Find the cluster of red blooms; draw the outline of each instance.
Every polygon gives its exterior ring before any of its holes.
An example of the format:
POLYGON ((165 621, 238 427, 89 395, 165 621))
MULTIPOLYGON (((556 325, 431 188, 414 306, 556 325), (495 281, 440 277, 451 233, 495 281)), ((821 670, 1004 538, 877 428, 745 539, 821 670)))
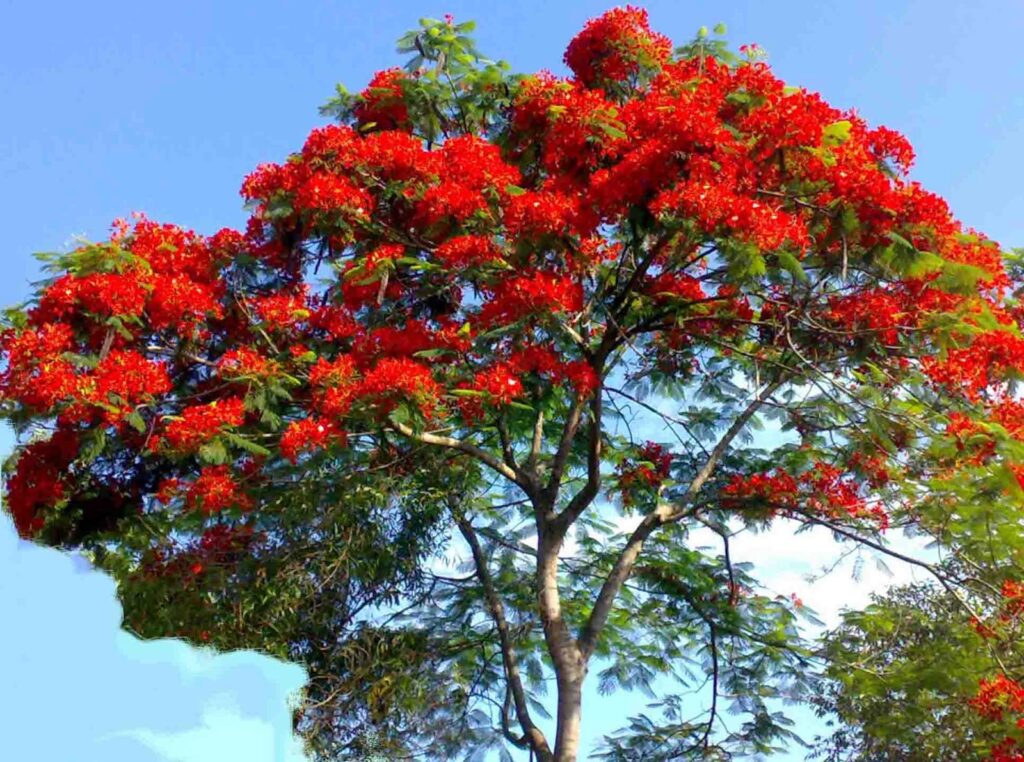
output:
POLYGON ((409 117, 402 90, 402 82, 406 77, 399 68, 390 68, 376 73, 366 88, 361 94, 361 99, 355 111, 355 117, 360 125, 373 125, 382 130, 404 129, 407 125, 409 117))
POLYGON ((1011 371, 1024 371, 1024 338, 1009 331, 998 330, 977 335, 967 347, 947 350, 945 357, 928 357, 922 363, 923 369, 935 382, 960 392, 973 402, 979 399, 983 390, 997 383, 1011 371))
POLYGON ((303 419, 290 423, 281 436, 279 446, 282 456, 294 464, 298 462, 300 456, 303 452, 323 450, 334 442, 344 443, 344 434, 335 422, 329 419, 312 417, 303 419))
POLYGON ((225 377, 234 378, 242 377, 265 378, 273 377, 279 370, 279 364, 274 360, 265 356, 253 347, 243 346, 225 352, 217 362, 218 371, 225 377))
POLYGON ((169 579, 188 588, 205 574, 217 569, 229 569, 247 554, 252 553, 255 546, 266 538, 250 526, 220 523, 205 529, 199 539, 182 547, 157 547, 144 554, 136 576, 149 579, 169 579))
POLYGON ((44 524, 41 510, 55 506, 68 496, 69 467, 78 454, 80 444, 78 433, 60 428, 47 440, 38 441, 28 445, 21 453, 17 470, 7 481, 6 504, 20 533, 24 536, 29 536, 40 529, 44 524))
POLYGON ((204 466, 198 476, 191 480, 174 478, 164 480, 158 488, 155 499, 164 504, 169 504, 180 498, 187 510, 198 510, 207 515, 215 514, 232 507, 248 510, 254 507, 254 501, 245 491, 230 467, 226 465, 204 466))
POLYGON ((662 445, 652 442, 647 442, 637 448, 635 457, 624 460, 618 468, 617 486, 622 496, 623 504, 627 507, 637 502, 640 494, 655 491, 669 478, 673 456, 671 452, 662 445))
POLYGON ((672 42, 664 35, 651 31, 646 10, 632 6, 610 10, 598 18, 588 21, 584 28, 570 43, 564 57, 565 63, 584 86, 599 88, 608 82, 621 82, 636 76, 644 69, 658 68, 667 62, 672 52, 672 42))
POLYGON ((847 518, 868 520, 884 531, 889 525, 889 516, 879 504, 872 505, 864 498, 860 484, 852 475, 834 466, 820 462, 797 477, 782 469, 746 476, 736 474, 722 490, 722 507, 740 511, 747 508, 765 506, 772 516, 779 514, 786 515, 796 512, 804 512, 833 519, 847 518))
POLYGON ((885 346, 891 347, 899 345, 899 337, 908 329, 916 326, 915 312, 904 294, 898 294, 888 289, 879 288, 854 294, 830 298, 828 308, 827 319, 843 329, 844 334, 855 340, 862 334, 870 334, 885 346))
POLYGON ((502 257, 501 251, 491 239, 483 236, 468 235, 454 237, 445 241, 436 248, 434 255, 444 265, 454 270, 463 270, 470 267, 479 266, 501 261, 502 257))
POLYGON ((977 695, 969 701, 970 706, 984 718, 994 723, 1012 722, 1017 733, 1013 736, 1008 736, 991 749, 987 762, 1024 762, 1024 736, 1019 731, 1024 730, 1024 686, 1002 673, 993 678, 981 679, 977 695))
POLYGON ((480 309, 479 320, 483 326, 508 325, 529 316, 547 316, 553 314, 579 312, 583 305, 583 289, 580 283, 570 278, 542 271, 538 271, 501 281, 492 287, 492 298, 480 309))
POLYGON ((1014 580, 1005 580, 1001 587, 1002 599, 993 616, 984 621, 973 615, 970 622, 976 632, 984 638, 991 639, 1010 637, 1016 637, 1016 628, 1024 622, 1024 583, 1014 580))
POLYGON ((170 449, 180 453, 188 453, 196 451, 223 430, 241 426, 245 421, 244 399, 233 397, 201 405, 190 406, 183 409, 179 417, 172 419, 163 432, 163 441, 154 437, 151 443, 152 449, 157 449, 164 444, 170 449))

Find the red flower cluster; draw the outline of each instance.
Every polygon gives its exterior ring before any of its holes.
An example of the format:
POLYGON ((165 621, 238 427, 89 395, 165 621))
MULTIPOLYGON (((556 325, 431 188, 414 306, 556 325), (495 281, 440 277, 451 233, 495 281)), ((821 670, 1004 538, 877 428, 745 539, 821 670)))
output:
POLYGON ((1005 714, 1024 714, 1024 686, 1001 674, 994 678, 981 680, 978 693, 970 702, 971 706, 985 718, 996 721, 1002 720, 1005 714))
POLYGON ((624 460, 618 467, 617 483, 624 505, 629 506, 638 502, 640 494, 657 490, 669 476, 673 458, 672 453, 663 446, 653 442, 646 442, 638 448, 635 457, 624 460))
POLYGON ((102 359, 91 374, 83 376, 79 389, 81 403, 104 406, 105 418, 108 422, 116 423, 138 406, 151 403, 161 396, 171 391, 172 383, 165 363, 151 361, 135 350, 114 350, 102 359))
POLYGON ((433 416, 434 410, 443 392, 439 384, 435 381, 429 368, 412 360, 404 358, 385 358, 365 374, 354 393, 356 397, 375 405, 382 414, 388 413, 399 401, 404 400, 413 403, 424 417, 429 418, 433 416))
POLYGON ((251 510, 254 506, 253 499, 245 493, 233 474, 230 467, 225 465, 203 467, 197 477, 192 481, 175 478, 168 479, 161 483, 156 494, 156 499, 165 504, 170 504, 180 498, 186 510, 198 510, 207 515, 211 515, 233 507, 243 510, 251 510))
POLYGON ((227 351, 220 359, 217 364, 219 372, 224 376, 230 378, 263 378, 275 376, 279 370, 279 363, 265 356, 252 347, 243 346, 227 351))
POLYGON ((1024 372, 1024 338, 1008 331, 998 330, 977 335, 967 347, 947 350, 945 357, 929 357, 922 360, 922 368, 934 382, 963 393, 965 397, 973 401, 977 400, 985 388, 1004 380, 1009 372, 1024 372))
POLYGON ((7 480, 5 501, 20 536, 29 538, 41 529, 45 522, 45 511, 55 506, 68 496, 69 467, 78 455, 80 443, 78 432, 59 429, 48 439, 35 442, 25 447, 19 455, 17 469, 7 480))
POLYGON ((280 451, 283 456, 294 464, 298 462, 300 454, 306 451, 318 451, 324 449, 333 443, 344 443, 344 435, 333 421, 313 417, 291 422, 282 435, 279 442, 280 451))
POLYGON ((504 363, 500 363, 476 374, 473 385, 474 388, 485 393, 491 402, 498 405, 505 405, 523 395, 524 389, 521 380, 510 365, 504 363))
POLYGON ((229 398, 202 405, 189 406, 182 410, 180 417, 171 420, 165 429, 162 440, 154 439, 150 446, 155 450, 164 444, 173 451, 183 453, 194 452, 211 440, 223 430, 240 426, 244 423, 245 413, 243 400, 239 398, 229 398))
POLYGON ((501 281, 491 287, 491 298, 483 304, 479 314, 479 322, 485 326, 506 325, 531 316, 547 316, 553 314, 579 312, 583 306, 583 288, 579 282, 571 278, 548 272, 538 271, 501 281))
POLYGON ((656 70, 667 62, 672 52, 672 43, 666 36, 651 31, 646 10, 632 6, 610 10, 598 18, 588 21, 584 28, 570 43, 564 57, 565 63, 573 72, 578 80, 588 87, 602 87, 612 83, 622 83, 645 71, 656 70))
POLYGON ((868 520, 884 531, 889 525, 889 516, 880 505, 872 505, 862 496, 860 484, 848 474, 834 466, 818 462, 811 469, 796 477, 781 469, 770 472, 747 476, 735 475, 722 491, 723 507, 741 510, 753 506, 765 505, 771 516, 801 511, 836 519, 847 518, 868 520))
POLYGON ((479 266, 501 261, 502 255, 497 245, 489 238, 481 236, 469 235, 450 238, 439 245, 434 252, 435 257, 448 267, 454 270, 461 271, 471 267, 479 266))
POLYGON ((403 97, 402 84, 405 76, 399 67, 376 72, 365 90, 360 93, 360 102, 355 108, 355 118, 360 125, 365 127, 372 124, 379 130, 405 129, 408 125, 409 116, 407 107, 403 97))
POLYGON ((158 275, 153 278, 151 294, 147 309, 151 325, 158 330, 173 328, 184 334, 191 327, 200 325, 205 318, 221 318, 223 312, 215 286, 197 282, 184 275, 158 275))

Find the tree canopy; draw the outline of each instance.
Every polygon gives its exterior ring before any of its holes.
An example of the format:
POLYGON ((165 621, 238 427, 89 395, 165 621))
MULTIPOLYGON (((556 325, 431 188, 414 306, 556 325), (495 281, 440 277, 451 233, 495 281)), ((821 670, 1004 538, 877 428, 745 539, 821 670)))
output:
POLYGON ((908 177, 915 154, 904 137, 776 78, 756 47, 730 51, 716 28, 679 47, 649 27, 646 11, 625 6, 589 21, 563 54, 570 75, 519 74, 475 50, 471 22, 427 19, 398 42, 406 65, 382 70, 357 94, 340 88, 298 152, 247 175, 240 191, 251 213, 245 229, 202 234, 137 215, 114 223, 108 240, 42 256, 48 273, 23 306, 7 310, 0 346, 0 412, 21 438, 7 466, 6 505, 22 535, 53 546, 82 548, 118 579, 128 628, 144 636, 176 635, 223 648, 259 648, 304 663, 312 678, 296 723, 321 759, 449 759, 518 746, 540 761, 578 758, 585 677, 592 671, 602 691, 646 691, 652 703, 606 737, 598 756, 611 760, 722 759, 767 754, 796 739, 784 704, 814 698, 822 666, 834 682, 819 705, 852 723, 836 748, 872 760, 876 741, 943 724, 947 706, 964 706, 943 748, 994 760, 1024 759, 1024 692, 1010 646, 1021 613, 1024 409, 1016 390, 1024 368, 1019 257, 957 221, 943 200, 908 177), (819 649, 800 635, 801 603, 760 587, 752 567, 732 559, 730 539, 781 524, 829 529, 837 539, 927 570, 940 585, 948 631, 924 608, 875 604, 819 649), (898 686, 843 671, 868 643, 887 638, 881 650, 898 686), (941 558, 905 556, 890 545, 895 531, 931 539, 941 558), (919 724, 893 729, 883 708, 910 694, 919 724), (972 643, 970 659, 949 647, 951 633, 972 643))

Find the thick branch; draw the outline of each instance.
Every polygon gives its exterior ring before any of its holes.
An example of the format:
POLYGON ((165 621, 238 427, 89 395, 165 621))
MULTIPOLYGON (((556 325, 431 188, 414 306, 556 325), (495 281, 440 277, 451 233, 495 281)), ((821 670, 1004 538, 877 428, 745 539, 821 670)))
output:
POLYGON ((591 400, 591 418, 589 426, 587 458, 587 480, 585 485, 572 499, 567 507, 556 519, 559 529, 563 531, 573 524, 582 513, 592 502, 599 492, 601 483, 602 431, 602 398, 601 391, 597 390, 591 400))
POLYGON ((408 424, 398 423, 392 423, 396 430, 403 435, 420 442, 458 450, 470 455, 519 486, 529 493, 531 489, 529 482, 517 471, 490 453, 468 442, 451 437, 425 432, 416 432, 408 424))
POLYGON ((456 521, 462 535, 471 549, 476 569, 492 619, 497 627, 508 687, 511 691, 516 715, 525 737, 533 749, 542 759, 551 755, 551 750, 544 735, 531 719, 525 693, 502 602, 498 595, 487 565, 487 561, 473 527, 465 517, 456 514, 456 521))

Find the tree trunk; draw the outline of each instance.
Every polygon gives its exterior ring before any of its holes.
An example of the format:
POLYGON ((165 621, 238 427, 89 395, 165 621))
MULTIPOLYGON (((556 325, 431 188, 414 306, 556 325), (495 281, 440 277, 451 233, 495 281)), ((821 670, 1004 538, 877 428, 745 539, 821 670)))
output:
POLYGON ((557 684, 558 695, 557 718, 557 726, 554 753, 554 762, 575 762, 579 753, 582 697, 582 686, 585 673, 585 669, 581 662, 578 668, 566 670, 574 674, 558 675, 557 684))
POLYGON ((557 722, 555 745, 552 758, 553 762, 576 762, 579 751, 582 692, 582 686, 586 671, 587 661, 562 617, 557 575, 558 557, 563 537, 557 535, 543 537, 538 544, 538 572, 537 577, 540 614, 547 647, 554 666, 558 695, 557 722))

